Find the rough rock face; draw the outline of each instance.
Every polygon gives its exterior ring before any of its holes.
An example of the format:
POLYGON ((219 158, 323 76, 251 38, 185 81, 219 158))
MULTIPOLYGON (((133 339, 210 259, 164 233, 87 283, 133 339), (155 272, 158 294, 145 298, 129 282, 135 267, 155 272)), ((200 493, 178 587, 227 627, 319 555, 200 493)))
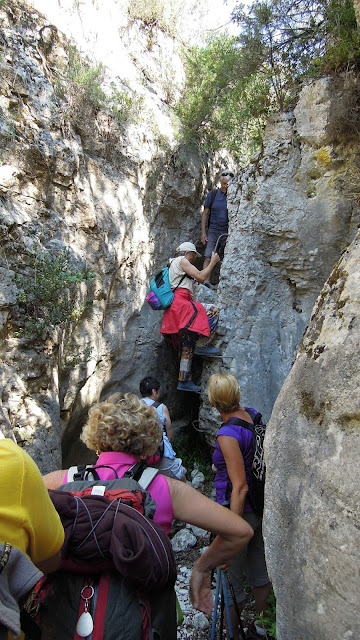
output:
MULTIPOLYGON (((359 223, 358 188, 355 180, 359 138, 353 119, 357 117, 356 102, 358 83, 356 79, 341 78, 336 81, 322 79, 305 87, 294 110, 274 116, 266 129, 263 150, 229 188, 230 232, 218 290, 218 303, 222 309, 218 343, 225 357, 223 363, 219 360, 209 362, 203 372, 202 385, 205 389, 210 374, 220 370, 229 371, 239 380, 243 404, 257 408, 269 419, 275 400, 290 368, 317 296, 339 256, 353 238, 359 223)), ((219 419, 205 401, 201 411, 201 423, 212 438, 219 419)))
POLYGON ((359 507, 358 462, 360 451, 360 413, 359 400, 360 372, 359 359, 360 337, 360 232, 334 268, 316 302, 309 326, 301 343, 295 362, 275 403, 266 438, 267 481, 264 526, 267 559, 277 599, 277 636, 279 640, 345 640, 360 638, 360 620, 358 597, 360 591, 359 562, 359 507))
MULTIPOLYGON (((161 77, 144 80, 136 86, 143 99, 140 118, 135 122, 120 122, 106 107, 96 106, 88 91, 70 89, 66 100, 59 92, 59 86, 71 69, 69 44, 52 23, 20 2, 8 0, 1 11, 0 36, 1 49, 0 128, 1 143, 0 198, 1 268, 0 297, 2 434, 22 443, 44 471, 61 466, 60 433, 65 430, 65 447, 70 453, 86 410, 100 395, 120 388, 137 392, 140 379, 148 373, 158 374, 164 385, 169 379, 169 363, 165 377, 164 352, 158 328, 162 316, 143 306, 150 275, 163 265, 181 240, 195 238, 203 189, 203 168, 199 158, 177 152, 169 107, 165 104, 161 77), (67 248, 74 268, 93 270, 95 278, 78 286, 72 303, 78 312, 73 322, 64 329, 47 327, 40 337, 17 335, 14 317, 19 317, 18 296, 20 289, 18 277, 30 279, 34 292, 38 286, 34 262, 44 249, 49 256, 57 255, 67 248)), ((132 42, 141 44, 145 37, 141 24, 131 25, 132 42)), ((132 72, 142 77, 140 53, 132 72)), ((168 49, 164 49, 164 66, 171 47, 169 37, 168 49)), ((76 460, 81 455, 76 444, 76 460)), ((127 88, 119 82, 118 91, 127 88)), ((172 49, 172 65, 176 54, 172 49)))
POLYGON ((356 15, 357 25, 360 26, 360 4, 359 0, 354 0, 354 4, 355 12, 356 15))

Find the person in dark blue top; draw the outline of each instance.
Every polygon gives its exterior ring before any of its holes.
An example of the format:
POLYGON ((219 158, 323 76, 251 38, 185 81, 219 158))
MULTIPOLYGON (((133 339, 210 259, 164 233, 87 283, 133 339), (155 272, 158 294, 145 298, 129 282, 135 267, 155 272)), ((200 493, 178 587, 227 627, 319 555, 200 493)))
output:
POLYGON ((209 264, 212 253, 215 249, 216 244, 219 239, 217 250, 221 258, 223 257, 228 231, 227 189, 229 180, 234 174, 225 170, 221 175, 220 180, 220 188, 209 191, 205 200, 201 223, 201 241, 206 246, 204 254, 204 268, 209 264))

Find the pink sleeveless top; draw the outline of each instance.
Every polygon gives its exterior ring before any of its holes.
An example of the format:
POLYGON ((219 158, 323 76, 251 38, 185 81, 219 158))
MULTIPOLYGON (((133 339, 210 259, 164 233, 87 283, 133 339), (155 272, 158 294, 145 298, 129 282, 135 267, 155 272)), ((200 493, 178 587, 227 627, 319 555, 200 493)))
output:
MULTIPOLYGON (((170 533, 172 522, 174 517, 168 482, 165 476, 158 473, 147 489, 157 506, 153 520, 162 527, 166 534, 170 533)), ((100 454, 96 464, 93 466, 103 465, 107 465, 113 468, 118 473, 119 478, 133 465, 140 461, 137 456, 120 452, 105 452, 100 454)), ((111 469, 103 468, 99 468, 98 473, 101 480, 114 480, 114 474, 111 469)), ((64 482, 67 482, 67 473, 66 473, 64 482)))

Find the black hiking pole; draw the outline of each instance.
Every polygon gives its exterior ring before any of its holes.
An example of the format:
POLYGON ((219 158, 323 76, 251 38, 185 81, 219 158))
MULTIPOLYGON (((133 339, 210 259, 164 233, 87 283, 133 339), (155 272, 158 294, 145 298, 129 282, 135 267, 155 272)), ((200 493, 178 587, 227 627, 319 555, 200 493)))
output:
POLYGON ((238 627, 239 627, 242 640, 246 640, 244 629, 242 624, 240 611, 237 603, 233 585, 227 571, 225 572, 218 568, 216 578, 216 589, 214 613, 213 615, 211 640, 215 640, 216 636, 216 631, 217 613, 220 591, 221 588, 220 609, 220 640, 222 640, 223 629, 224 625, 224 610, 225 608, 227 619, 227 626, 229 638, 230 640, 234 639, 230 610, 229 596, 228 595, 226 581, 228 582, 235 609, 238 619, 238 627))
POLYGON ((238 619, 238 624, 240 631, 242 639, 242 640, 246 640, 246 638, 241 618, 241 614, 239 608, 236 598, 234 588, 228 571, 225 572, 225 573, 227 581, 228 582, 232 597, 235 609, 238 619))
POLYGON ((223 635, 224 619, 224 608, 225 608, 227 619, 227 627, 229 638, 230 640, 234 640, 233 630, 231 621, 229 600, 224 572, 217 567, 216 588, 215 605, 212 624, 212 631, 211 640, 215 640, 216 634, 217 608, 218 608, 219 594, 221 588, 220 624, 220 640, 222 640, 223 635))

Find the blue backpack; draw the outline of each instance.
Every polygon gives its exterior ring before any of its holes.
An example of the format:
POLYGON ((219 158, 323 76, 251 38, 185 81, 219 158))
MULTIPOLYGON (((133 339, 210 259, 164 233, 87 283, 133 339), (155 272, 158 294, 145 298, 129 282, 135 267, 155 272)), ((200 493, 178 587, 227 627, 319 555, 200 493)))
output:
POLYGON ((182 277, 177 286, 173 289, 171 288, 169 274, 169 267, 165 267, 152 278, 148 292, 146 296, 146 300, 153 310, 164 310, 171 306, 174 299, 174 292, 179 286, 184 278, 187 277, 187 273, 182 277))

